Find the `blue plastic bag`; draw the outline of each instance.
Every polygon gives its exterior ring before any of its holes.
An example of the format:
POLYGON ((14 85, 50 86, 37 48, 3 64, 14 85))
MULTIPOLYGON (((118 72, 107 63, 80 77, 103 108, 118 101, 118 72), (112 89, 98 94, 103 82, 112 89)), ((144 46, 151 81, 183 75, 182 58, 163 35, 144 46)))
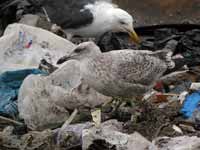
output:
POLYGON ((198 109, 200 110, 200 104, 199 106, 200 102, 200 91, 199 91, 192 93, 193 94, 187 96, 185 101, 182 107, 181 112, 185 118, 191 118, 193 114, 194 111, 198 109))
POLYGON ((25 70, 9 71, 5 72, 0 75, 0 115, 12 117, 16 116, 18 113, 17 102, 18 92, 21 85, 23 81, 28 75, 33 74, 44 74, 46 73, 38 69, 23 69, 25 70))

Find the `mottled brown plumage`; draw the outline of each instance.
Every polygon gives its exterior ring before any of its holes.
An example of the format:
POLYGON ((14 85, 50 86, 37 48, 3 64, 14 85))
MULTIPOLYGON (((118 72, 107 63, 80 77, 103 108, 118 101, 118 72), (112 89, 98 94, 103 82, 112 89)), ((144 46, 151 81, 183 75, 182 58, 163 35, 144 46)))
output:
POLYGON ((149 51, 127 50, 109 51, 111 52, 101 53, 98 47, 92 42, 86 42, 81 44, 74 50, 70 56, 66 56, 62 58, 59 62, 61 62, 67 59, 78 59, 81 63, 80 65, 83 78, 85 82, 99 92, 105 95, 110 96, 130 97, 134 96, 138 96, 142 95, 153 87, 155 83, 162 75, 168 67, 173 67, 173 63, 172 63, 170 58, 172 53, 170 50, 165 50, 154 52, 149 51))

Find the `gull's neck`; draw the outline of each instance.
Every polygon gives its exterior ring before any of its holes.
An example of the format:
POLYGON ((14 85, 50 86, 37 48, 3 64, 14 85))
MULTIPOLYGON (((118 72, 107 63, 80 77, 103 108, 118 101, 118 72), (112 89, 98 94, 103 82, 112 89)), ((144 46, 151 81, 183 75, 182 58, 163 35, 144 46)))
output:
POLYGON ((82 63, 87 62, 94 60, 97 56, 98 57, 102 55, 102 52, 99 50, 95 50, 95 52, 93 52, 93 53, 81 58, 80 61, 80 62, 84 62, 82 63))

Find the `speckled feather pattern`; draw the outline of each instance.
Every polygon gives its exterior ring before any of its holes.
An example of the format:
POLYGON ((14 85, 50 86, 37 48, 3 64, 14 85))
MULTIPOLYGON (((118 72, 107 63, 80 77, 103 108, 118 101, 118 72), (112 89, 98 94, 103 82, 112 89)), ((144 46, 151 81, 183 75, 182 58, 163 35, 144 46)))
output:
MULTIPOLYGON (((83 77, 86 82, 92 87, 101 93, 110 96, 115 96, 130 97, 135 96, 142 95, 153 87, 155 83, 166 70, 167 69, 167 65, 165 61, 159 58, 160 56, 155 53, 148 51, 121 50, 119 51, 113 51, 105 53, 101 53, 101 54, 92 58, 89 58, 83 62, 81 68, 83 73, 83 77)), ((167 53, 164 50, 163 53, 167 53)))

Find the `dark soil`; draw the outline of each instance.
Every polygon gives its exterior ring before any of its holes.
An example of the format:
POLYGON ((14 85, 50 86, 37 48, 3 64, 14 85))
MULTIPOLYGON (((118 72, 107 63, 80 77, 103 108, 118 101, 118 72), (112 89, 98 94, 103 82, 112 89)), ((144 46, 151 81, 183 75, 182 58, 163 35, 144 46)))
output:
POLYGON ((175 102, 170 104, 163 109, 159 109, 155 104, 151 104, 146 102, 141 102, 141 101, 137 103, 137 104, 141 111, 139 116, 138 116, 136 120, 132 121, 128 121, 125 126, 125 128, 128 133, 132 133, 135 131, 137 131, 150 140, 154 139, 155 137, 162 136, 169 136, 171 137, 176 136, 181 134, 176 134, 172 128, 172 125, 177 124, 179 120, 180 115, 179 112, 181 106, 180 105, 178 102, 175 102))
MULTIPOLYGON (((124 132, 130 134, 136 131, 143 135, 145 137, 150 140, 152 140, 157 137, 163 136, 174 137, 184 135, 193 135, 200 136, 200 131, 196 130, 195 132, 182 128, 183 134, 177 132, 172 128, 174 124, 175 125, 179 126, 180 124, 185 123, 185 121, 181 116, 180 112, 179 111, 181 107, 181 106, 180 102, 176 101, 169 103, 163 108, 159 108, 157 104, 152 103, 143 101, 136 101, 132 102, 132 106, 129 105, 131 101, 124 100, 127 101, 123 103, 128 103, 127 105, 123 105, 119 106, 117 110, 113 111, 111 111, 109 120, 110 119, 116 119, 124 122, 124 132)), ((108 117, 110 113, 103 113, 103 118, 108 117)), ((192 129, 194 124, 190 124, 192 129)))

